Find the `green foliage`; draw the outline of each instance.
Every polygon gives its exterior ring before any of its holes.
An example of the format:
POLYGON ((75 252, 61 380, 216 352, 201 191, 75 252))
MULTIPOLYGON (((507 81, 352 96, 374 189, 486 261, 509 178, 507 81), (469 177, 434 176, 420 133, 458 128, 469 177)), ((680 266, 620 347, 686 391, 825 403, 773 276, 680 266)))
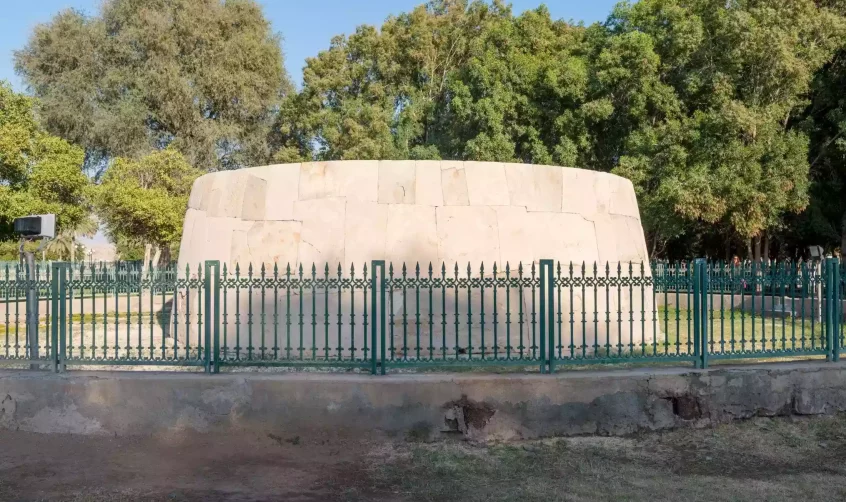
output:
POLYGON ((614 172, 634 181, 652 249, 660 253, 673 239, 699 239, 702 232, 741 242, 783 229, 786 215, 801 213, 809 205, 809 134, 802 121, 814 77, 844 43, 844 20, 840 12, 812 0, 765 2, 745 0, 649 0, 618 4, 606 22, 588 27, 552 20, 545 6, 516 16, 500 1, 435 0, 397 17, 388 18, 380 30, 364 25, 349 37, 335 37, 328 49, 306 63, 302 93, 288 100, 276 124, 277 159, 346 159, 441 158, 567 165, 614 172))
POLYGON ((265 162, 270 157, 266 141, 273 112, 281 96, 293 89, 283 69, 280 39, 273 33, 258 4, 252 0, 106 0, 95 18, 68 9, 34 30, 26 47, 15 53, 16 68, 35 95, 40 98, 43 121, 46 129, 86 148, 90 164, 103 165, 106 157, 134 158, 169 145, 183 154, 192 165, 209 171, 265 162))
POLYGON ((201 170, 194 168, 173 148, 152 153, 138 160, 118 159, 106 170, 101 183, 96 190, 96 210, 113 241, 126 244, 144 243, 167 249, 180 238, 189 195, 194 180, 202 174, 201 170))
POLYGON ((57 215, 58 230, 75 227, 88 216, 88 207, 85 196, 89 181, 82 171, 83 151, 63 140, 45 133, 36 122, 33 110, 33 100, 12 90, 8 83, 0 82, 0 239, 12 239, 12 223, 15 218, 30 214, 53 213, 57 215))
MULTIPOLYGON (((148 244, 170 251, 178 238, 188 190, 198 171, 262 163, 346 159, 462 159, 576 166, 619 174, 634 182, 652 255, 735 252, 773 240, 795 247, 811 244, 846 247, 846 106, 841 96, 846 80, 846 3, 840 0, 643 0, 618 4, 605 22, 586 27, 551 18, 544 6, 515 16, 504 0, 434 0, 385 21, 380 28, 362 25, 351 35, 334 37, 326 50, 307 60, 301 92, 295 92, 283 71, 280 45, 254 0, 106 0, 96 18, 67 10, 35 30, 27 46, 15 55, 18 69, 42 104, 40 117, 47 130, 85 148, 88 165, 110 166, 96 194, 98 209, 113 238, 131 255, 148 244)), ((43 135, 33 117, 30 98, 5 94, 0 136, 0 187, 0 222, 11 207, 19 212, 41 203, 66 204, 64 221, 83 221, 85 210, 69 215, 81 181, 60 170, 79 161, 79 151, 63 141, 43 135)))

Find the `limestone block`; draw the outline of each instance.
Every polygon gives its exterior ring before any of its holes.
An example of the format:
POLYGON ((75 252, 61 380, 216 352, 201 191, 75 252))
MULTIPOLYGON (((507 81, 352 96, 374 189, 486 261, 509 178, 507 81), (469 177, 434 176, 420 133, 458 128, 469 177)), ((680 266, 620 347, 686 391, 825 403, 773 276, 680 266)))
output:
POLYGON ((563 180, 562 168, 554 166, 546 166, 511 163, 504 164, 511 206, 525 206, 529 211, 542 212, 562 212, 563 180))
POLYGON ((202 260, 218 260, 222 263, 230 263, 231 259, 232 240, 235 229, 243 226, 243 222, 237 218, 215 217, 206 217, 207 230, 205 243, 202 249, 206 250, 202 260))
POLYGON ((267 181, 266 187, 265 208, 264 220, 288 220, 293 219, 293 202, 298 199, 299 179, 301 168, 301 164, 282 164, 253 169, 256 176, 267 181))
POLYGON ((267 182, 263 179, 253 175, 245 177, 243 201, 241 213, 241 219, 258 221, 265 220, 265 204, 267 196, 267 182))
POLYGON ((615 224, 610 215, 606 214, 596 214, 593 221, 595 226, 597 247, 598 247, 598 260, 602 266, 607 262, 616 261, 618 252, 617 237, 617 233, 619 226, 615 224))
POLYGON ((646 254, 646 243, 638 220, 625 216, 611 214, 611 220, 616 232, 617 255, 616 259, 620 261, 636 261, 634 262, 648 261, 646 254))
POLYGON ((430 206, 444 206, 444 199, 442 187, 441 168, 441 161, 415 161, 415 168, 416 173, 415 182, 415 203, 419 205, 430 206))
POLYGON ((216 173, 214 184, 210 197, 208 209, 208 215, 218 217, 231 217, 240 218, 243 205, 246 184, 250 175, 246 170, 239 170, 216 173))
POLYGON ((615 184, 617 177, 607 173, 596 172, 592 177, 593 181, 593 186, 591 192, 595 194, 596 208, 596 212, 602 214, 606 214, 610 213, 612 196, 615 192, 615 184))
POLYGON ((189 199, 188 207, 193 209, 206 210, 208 202, 215 178, 211 175, 207 174, 196 179, 192 186, 191 192, 189 199))
POLYGON ((301 164, 299 180, 299 200, 338 197, 367 202, 376 202, 378 185, 378 161, 334 161, 332 162, 314 162, 301 164))
POLYGON ((536 193, 535 187, 534 166, 529 164, 515 163, 503 163, 509 195, 510 205, 515 206, 522 206, 527 208, 533 203, 536 193))
POLYGON ((386 233, 385 259, 397 265, 404 262, 411 263, 419 262, 424 263, 431 261, 436 263, 439 259, 438 246, 439 235, 436 221, 436 208, 427 206, 407 205, 389 205, 386 233))
POLYGON ((633 186, 630 181, 620 178, 612 180, 612 192, 610 200, 609 211, 611 214, 625 216, 639 220, 640 216, 639 210, 633 186))
POLYGON ((231 260, 230 265, 240 264, 242 268, 251 263, 256 271, 263 263, 268 270, 272 270, 274 265, 278 264, 282 270, 289 262, 292 266, 298 262, 298 252, 301 241, 302 230, 303 224, 297 221, 261 221, 252 223, 248 228, 233 229, 231 244, 231 260))
POLYGON ((501 260, 512 264, 537 262, 542 259, 553 259, 560 256, 565 256, 575 261, 593 261, 598 259, 595 230, 592 222, 585 219, 579 215, 562 213, 534 213, 531 218, 527 218, 527 210, 521 207, 495 207, 499 229, 499 239, 501 250, 501 260))
POLYGON ((380 161, 378 169, 378 202, 381 204, 414 204, 416 197, 416 170, 414 161, 380 161))
POLYGON ((531 233, 529 240, 535 262, 544 259, 554 259, 561 256, 566 256, 568 260, 579 261, 592 261, 597 259, 597 245, 592 246, 588 243, 596 243, 596 236, 594 224, 579 215, 562 213, 537 213, 533 219, 530 229, 531 233))
POLYGON ((185 263, 189 263, 192 259, 201 250, 195 247, 196 242, 194 238, 194 231, 196 224, 198 218, 205 218, 205 212, 189 207, 186 213, 183 225, 183 232, 179 252, 179 267, 183 268, 185 263))
POLYGON ((511 207, 503 206, 494 208, 497 220, 498 236, 500 247, 500 263, 503 267, 507 263, 514 267, 521 263, 527 264, 531 263, 535 254, 529 244, 536 236, 536 232, 542 232, 546 235, 547 229, 538 228, 534 225, 527 225, 527 211, 525 207, 511 207))
POLYGON ((388 205, 369 202, 348 201, 346 205, 346 213, 344 233, 344 264, 356 264, 359 268, 362 264, 373 260, 384 259, 387 239, 387 228, 389 209, 388 205))
POLYGON ((319 267, 326 263, 332 267, 344 261, 345 206, 346 200, 338 198, 322 198, 324 199, 301 200, 294 203, 294 215, 296 220, 302 222, 302 230, 299 246, 298 261, 306 266, 316 263, 319 267))
POLYGON ((567 213, 582 214, 590 219, 598 210, 597 195, 594 191, 594 176, 596 173, 579 169, 566 169, 562 171, 562 207, 561 211, 567 213))
MULTIPOLYGON (((411 277, 418 262, 425 278, 430 261, 437 277, 444 263, 451 278, 458 263, 460 278, 466 278, 468 261, 475 277, 484 261, 486 278, 493 274, 494 262, 503 276, 506 261, 511 265, 511 277, 516 279, 520 262, 527 280, 540 259, 559 260, 561 278, 578 277, 598 278, 603 286, 555 288, 555 301, 562 303, 564 316, 554 327, 562 356, 589 354, 652 341, 656 331, 647 327, 655 307, 651 290, 625 289, 616 278, 618 263, 622 277, 627 277, 629 260, 635 276, 648 257, 633 187, 627 180, 605 173, 552 166, 446 161, 353 161, 278 165, 216 173, 199 178, 192 190, 181 243, 180 266, 190 263, 193 270, 206 259, 219 259, 230 266, 240 262, 243 274, 251 261, 256 275, 264 263, 269 275, 275 262, 284 276, 289 261, 293 275, 298 275, 300 263, 307 278, 316 264, 315 274, 322 278, 328 264, 334 282, 340 262, 345 278, 354 264, 357 275, 373 259, 385 258, 399 275, 404 261, 411 277), (604 284, 606 261, 612 283, 604 284)), ((488 281, 485 288, 432 291, 433 305, 428 304, 429 293, 422 291, 420 316, 408 313, 415 288, 388 293, 393 357, 478 353, 507 345, 527 356, 537 344, 537 326, 530 323, 532 305, 538 306, 538 288, 498 293, 495 301, 488 281), (508 321, 500 316, 495 330, 492 316, 505 314, 507 304, 511 310, 509 338, 502 331, 508 321), (416 341, 418 322, 422 338, 416 341)), ((356 357, 362 356, 364 294, 363 290, 310 291, 280 288, 276 301, 242 291, 238 300, 227 297, 229 339, 236 322, 230 312, 241 308, 241 333, 252 332, 253 342, 241 341, 242 348, 270 348, 270 337, 285 332, 295 347, 279 341, 275 350, 298 349, 301 325, 304 351, 336 357, 339 345, 347 358, 354 343, 356 357)), ((183 307, 189 304, 188 296, 180 296, 183 307)), ((649 264, 644 264, 644 274, 650 275, 649 264)))
POLYGON ((533 185, 535 189, 533 198, 528 205, 529 211, 548 212, 561 212, 563 191, 563 172, 561 167, 550 166, 533 165, 533 185))
POLYGON ((468 197, 470 205, 509 205, 509 193, 503 164, 499 163, 479 162, 464 162, 467 183, 468 197))
POLYGON ((466 174, 461 162, 441 162, 441 182, 444 204, 445 206, 465 206, 469 205, 469 201, 466 174))
POLYGON ((457 262, 460 268, 464 268, 469 263, 473 266, 477 266, 484 262, 491 265, 500 259, 499 233, 497 225, 497 215, 493 208, 472 206, 464 207, 447 207, 437 208, 437 225, 439 249, 439 254, 442 261, 446 262, 448 268, 453 264, 457 262))

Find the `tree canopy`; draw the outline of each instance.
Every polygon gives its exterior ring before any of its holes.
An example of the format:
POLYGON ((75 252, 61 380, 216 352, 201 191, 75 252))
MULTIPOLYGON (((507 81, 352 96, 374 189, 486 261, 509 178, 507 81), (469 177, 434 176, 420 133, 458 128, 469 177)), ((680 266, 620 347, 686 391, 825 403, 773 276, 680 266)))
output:
POLYGON ((33 108, 33 101, 30 97, 14 92, 8 83, 0 81, 0 237, 11 239, 12 222, 15 218, 32 214, 53 213, 57 215, 57 230, 75 227, 90 214, 86 196, 90 181, 82 172, 83 150, 47 133, 38 124, 33 108))
POLYGON ((771 235, 784 235, 785 219, 803 212, 809 203, 809 133, 805 116, 815 78, 844 44, 844 19, 839 11, 814 0, 761 1, 751 0, 648 0, 618 4, 605 23, 586 27, 552 19, 544 6, 517 16, 501 1, 434 0, 400 16, 388 18, 380 30, 364 25, 348 37, 334 37, 328 50, 307 61, 302 92, 290 99, 278 120, 279 140, 277 158, 348 159, 439 158, 567 165, 614 172, 634 181, 653 254, 662 254, 673 241, 701 241, 703 231, 739 248, 771 235))
POLYGON ((192 167, 179 152, 170 148, 147 155, 137 160, 119 158, 109 167, 96 191, 95 201, 97 213, 114 242, 131 242, 152 246, 157 255, 161 252, 168 254, 172 245, 178 243, 193 181, 202 174, 201 170, 192 167))
POLYGON ((26 47, 15 53, 16 68, 33 94, 40 99, 43 124, 47 130, 87 149, 89 166, 102 167, 111 156, 133 158, 170 146, 181 152, 192 165, 209 171, 262 163, 268 159, 267 134, 280 98, 292 89, 283 67, 280 39, 273 31, 254 0, 105 0, 98 15, 89 17, 71 9, 61 12, 50 22, 36 27, 26 47))
MULTIPOLYGON (((188 181, 202 171, 288 161, 351 159, 458 159, 564 165, 616 173, 634 182, 652 256, 688 257, 695 254, 771 254, 770 244, 788 256, 811 244, 846 248, 846 111, 841 91, 846 81, 846 2, 839 0, 643 0, 619 3, 604 22, 586 26, 552 18, 545 6, 516 15, 504 0, 432 0, 375 27, 365 25, 330 40, 327 48, 305 62, 302 87, 295 91, 283 69, 280 42, 254 0, 106 0, 96 17, 67 10, 34 31, 27 46, 15 54, 17 67, 38 102, 41 128, 85 149, 87 165, 105 170, 100 188, 97 207, 115 238, 129 247, 142 242, 166 247, 178 234, 189 183, 178 189, 144 182, 140 173, 168 172, 175 178, 188 181), (141 217, 144 208, 160 207, 160 214, 141 217), (177 219, 171 225, 156 219, 166 213, 177 219)), ((39 128, 32 114, 30 128, 39 128)))

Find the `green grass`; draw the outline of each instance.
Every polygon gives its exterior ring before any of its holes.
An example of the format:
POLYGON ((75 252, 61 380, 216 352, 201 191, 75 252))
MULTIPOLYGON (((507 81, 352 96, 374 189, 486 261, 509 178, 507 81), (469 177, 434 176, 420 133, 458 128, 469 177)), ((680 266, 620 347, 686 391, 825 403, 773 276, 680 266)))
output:
MULTIPOLYGON (((88 329, 92 324, 100 328, 105 324, 110 327, 118 326, 125 329, 127 322, 131 325, 137 327, 139 316, 137 312, 109 312, 105 314, 100 313, 75 314, 68 316, 75 329, 82 327, 88 329)), ((14 315, 10 315, 10 319, 7 325, 4 318, 0 326, 0 337, 25 332, 25 316, 20 313, 17 328, 14 322, 14 315)), ((152 314, 153 321, 159 326, 167 326, 171 321, 171 312, 162 310, 152 314)), ((45 316, 39 319, 39 331, 47 333, 50 327, 45 316)), ((151 317, 149 312, 142 312, 140 316, 142 326, 149 326, 151 317)))
MULTIPOLYGON (((823 327, 819 322, 812 322, 809 316, 804 319, 787 317, 783 319, 779 318, 761 317, 759 313, 754 316, 747 312, 725 310, 724 312, 712 311, 708 324, 708 340, 713 342, 712 351, 723 352, 798 350, 803 349, 803 334, 805 349, 822 348, 825 342, 823 327)), ((659 349, 666 343, 670 350, 674 352, 677 342, 681 347, 682 352, 687 352, 688 342, 693 342, 692 320, 689 327, 686 319, 690 311, 659 308, 659 329, 664 333, 658 341, 659 349), (677 326, 675 320, 677 315, 681 320, 677 326)))

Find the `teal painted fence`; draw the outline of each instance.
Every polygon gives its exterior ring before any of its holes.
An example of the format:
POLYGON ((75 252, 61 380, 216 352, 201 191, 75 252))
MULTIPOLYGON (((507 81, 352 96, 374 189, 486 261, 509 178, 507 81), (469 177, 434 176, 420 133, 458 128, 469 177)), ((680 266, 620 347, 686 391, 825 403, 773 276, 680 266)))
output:
POLYGON ((670 263, 577 263, 546 260, 526 265, 393 264, 380 261, 348 266, 234 266, 213 262, 181 269, 130 266, 54 263, 30 273, 26 270, 0 269, 0 363, 59 369, 81 365, 201 367, 210 372, 237 366, 343 367, 379 373, 402 368, 523 367, 549 373, 563 366, 620 363, 681 363, 704 367, 715 360, 817 357, 838 360, 846 337, 843 306, 846 271, 836 258, 815 262, 755 262, 735 264, 698 260, 670 263), (32 289, 39 300, 29 314, 24 297, 32 289))

